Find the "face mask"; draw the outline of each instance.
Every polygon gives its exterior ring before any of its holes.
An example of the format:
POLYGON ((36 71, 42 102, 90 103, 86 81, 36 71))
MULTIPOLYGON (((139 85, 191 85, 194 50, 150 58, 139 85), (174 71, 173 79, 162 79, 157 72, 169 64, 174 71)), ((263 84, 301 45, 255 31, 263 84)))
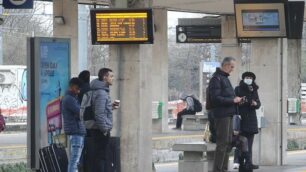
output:
POLYGON ((248 85, 251 85, 252 83, 252 79, 244 79, 244 83, 248 85))

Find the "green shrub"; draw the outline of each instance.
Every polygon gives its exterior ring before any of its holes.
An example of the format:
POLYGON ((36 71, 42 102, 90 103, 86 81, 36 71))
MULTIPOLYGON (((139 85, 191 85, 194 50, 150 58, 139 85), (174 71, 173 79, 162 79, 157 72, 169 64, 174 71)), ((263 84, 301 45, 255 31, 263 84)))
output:
POLYGON ((294 140, 288 140, 287 147, 288 151, 294 150, 298 150, 299 148, 299 147, 298 143, 294 140))
POLYGON ((27 170, 26 163, 18 163, 14 164, 1 164, 0 167, 0 172, 31 172, 30 168, 29 170, 28 168, 27 170))

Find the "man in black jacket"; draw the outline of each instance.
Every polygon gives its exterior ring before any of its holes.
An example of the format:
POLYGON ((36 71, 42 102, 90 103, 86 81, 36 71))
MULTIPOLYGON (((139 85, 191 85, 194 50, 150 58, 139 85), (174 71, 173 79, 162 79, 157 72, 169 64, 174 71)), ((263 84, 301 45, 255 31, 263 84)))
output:
POLYGON ((216 136, 216 146, 217 144, 215 155, 213 172, 223 172, 227 171, 228 167, 229 154, 231 150, 232 132, 233 132, 232 127, 232 118, 236 111, 236 105, 241 101, 241 97, 236 97, 234 90, 228 78, 229 74, 234 70, 235 64, 235 59, 232 57, 225 57, 222 62, 221 67, 217 69, 210 81, 209 86, 209 92, 211 99, 211 104, 215 122, 216 136))

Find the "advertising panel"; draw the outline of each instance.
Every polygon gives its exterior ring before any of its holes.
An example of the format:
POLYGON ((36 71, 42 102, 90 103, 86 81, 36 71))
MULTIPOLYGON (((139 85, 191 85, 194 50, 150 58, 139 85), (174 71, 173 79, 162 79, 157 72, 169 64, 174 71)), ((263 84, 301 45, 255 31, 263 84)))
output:
POLYGON ((61 103, 62 98, 67 90, 70 77, 70 39, 58 38, 48 38, 37 37, 28 39, 28 49, 27 92, 23 94, 27 100, 27 119, 28 130, 27 134, 28 142, 28 154, 30 167, 33 169, 39 169, 39 157, 38 153, 40 148, 47 146, 52 143, 54 137, 62 133, 63 126, 62 122, 61 103))
POLYGON ((40 125, 41 133, 46 133, 41 135, 44 136, 48 136, 48 138, 42 137, 42 145, 46 145, 46 140, 50 145, 51 141, 51 132, 56 132, 52 134, 60 134, 62 129, 61 104, 61 99, 64 94, 65 90, 68 88, 68 84, 70 76, 69 51, 69 43, 65 42, 47 42, 42 41, 40 44, 40 90, 39 88, 40 96, 40 125), (48 133, 47 135, 44 134, 48 133))

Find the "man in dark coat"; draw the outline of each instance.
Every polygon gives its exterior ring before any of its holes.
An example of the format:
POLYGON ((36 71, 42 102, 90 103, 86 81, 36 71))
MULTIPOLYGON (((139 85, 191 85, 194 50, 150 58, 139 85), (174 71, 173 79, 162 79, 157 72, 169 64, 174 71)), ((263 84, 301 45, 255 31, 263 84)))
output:
MULTIPOLYGON (((240 113, 242 119, 241 122, 241 131, 243 136, 247 137, 248 141, 248 145, 249 149, 251 162, 252 162, 252 149, 254 137, 254 135, 258 133, 258 126, 257 122, 256 109, 260 109, 261 103, 259 99, 258 92, 259 87, 258 86, 255 82, 256 77, 254 73, 250 72, 246 72, 242 74, 242 81, 241 79, 239 86, 235 87, 235 92, 237 96, 243 97, 243 101, 239 104, 239 115, 240 113)), ((235 151, 235 163, 237 163, 239 152, 235 151)), ((259 169, 258 165, 251 164, 253 169, 259 169)))
POLYGON ((85 127, 83 123, 80 118, 80 105, 77 96, 79 94, 81 82, 78 78, 72 78, 69 82, 69 88, 66 93, 62 100, 62 110, 64 122, 64 128, 65 134, 67 134, 69 141, 69 145, 70 155, 68 167, 67 171, 70 172, 76 172, 80 159, 84 144, 84 137, 86 133, 85 127))
POLYGON ((229 154, 231 150, 232 134, 233 131, 232 126, 232 118, 236 111, 236 104, 240 103, 241 99, 240 97, 236 97, 234 90, 228 78, 230 73, 234 70, 235 64, 235 59, 232 57, 225 57, 222 62, 221 68, 217 68, 216 72, 213 75, 209 83, 209 93, 211 97, 211 104, 215 122, 216 136, 216 146, 217 144, 215 155, 214 163, 213 172, 223 172, 227 171, 228 167, 229 154))

